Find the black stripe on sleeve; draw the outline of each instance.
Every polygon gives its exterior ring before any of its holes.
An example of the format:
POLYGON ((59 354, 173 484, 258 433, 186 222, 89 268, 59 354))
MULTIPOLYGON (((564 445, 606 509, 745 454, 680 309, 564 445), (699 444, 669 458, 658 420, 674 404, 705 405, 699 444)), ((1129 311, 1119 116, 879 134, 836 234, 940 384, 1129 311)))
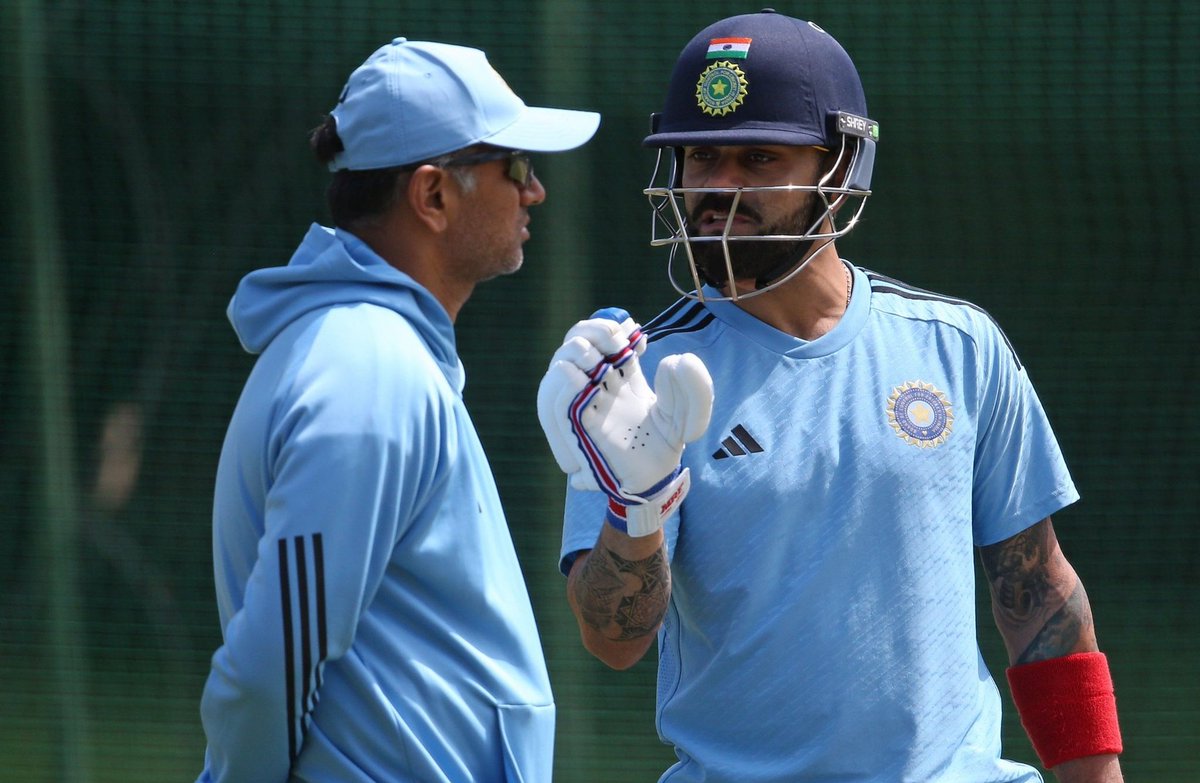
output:
POLYGON ((316 584, 318 643, 319 662, 323 662, 327 656, 327 637, 325 591, 325 583, 322 534, 318 533, 313 535, 314 565, 316 584))
POLYGON ((293 629, 291 592, 289 580, 289 559, 286 539, 279 539, 278 543, 280 587, 281 591, 282 624, 284 655, 286 716, 289 751, 289 761, 294 762, 297 756, 297 740, 295 730, 296 721, 294 648, 293 647, 293 629))
POLYGON ((281 597, 286 717, 290 760, 294 763, 306 737, 310 714, 318 702, 324 663, 328 655, 327 617, 323 541, 319 534, 278 539, 280 593, 281 597))
MULTIPOLYGON (((296 536, 294 540, 297 576, 297 594, 300 604, 300 638, 299 643, 301 654, 302 693, 300 702, 301 708, 306 715, 311 708, 310 699, 313 681, 311 632, 310 628, 311 618, 309 602, 310 594, 308 579, 307 557, 304 537, 296 536)), ((302 739, 306 733, 306 723, 302 719, 296 729, 302 739)))

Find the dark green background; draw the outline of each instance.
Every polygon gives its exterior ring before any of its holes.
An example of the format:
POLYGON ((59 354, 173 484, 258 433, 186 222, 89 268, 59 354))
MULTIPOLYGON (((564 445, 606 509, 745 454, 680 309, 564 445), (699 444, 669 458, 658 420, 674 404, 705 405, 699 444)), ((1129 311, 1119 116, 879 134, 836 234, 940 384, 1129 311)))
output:
MULTIPOLYGON (((534 392, 548 355, 567 326, 599 305, 622 304, 644 321, 673 299, 662 253, 648 247, 650 212, 642 194, 654 159, 639 146, 679 48, 715 18, 760 7, 726 2, 402 2, 13 1, 0 10, 5 102, 0 296, 0 781, 191 781, 203 763, 198 698, 219 633, 211 583, 209 516, 213 473, 225 424, 249 365, 223 315, 237 279, 254 267, 284 263, 311 220, 324 221, 324 173, 307 152, 306 133, 331 108, 349 71, 394 35, 479 45, 527 102, 601 110, 605 119, 595 139, 581 150, 535 161, 550 196, 534 217, 522 273, 481 286, 458 321, 459 346, 468 371, 467 399, 493 463, 531 589, 559 705, 557 781, 653 781, 672 758, 653 735, 653 660, 624 673, 609 672, 581 651, 556 569, 562 483, 536 422, 534 392), (118 492, 97 478, 124 464, 133 480, 118 492)), ((882 136, 872 197, 862 225, 839 248, 857 264, 980 304, 1006 326, 1049 411, 1084 500, 1056 517, 1060 539, 1086 584, 1119 690, 1129 781, 1194 781, 1200 764, 1198 533, 1196 237, 1200 156, 1200 5, 1182 0, 1063 2, 819 2, 778 4, 781 11, 816 20, 844 44, 859 67, 882 136)), ((1006 753, 1031 761, 1029 746, 1010 709, 1005 724, 1006 753)), ((985 604, 980 639, 996 673, 1005 662, 985 604)))

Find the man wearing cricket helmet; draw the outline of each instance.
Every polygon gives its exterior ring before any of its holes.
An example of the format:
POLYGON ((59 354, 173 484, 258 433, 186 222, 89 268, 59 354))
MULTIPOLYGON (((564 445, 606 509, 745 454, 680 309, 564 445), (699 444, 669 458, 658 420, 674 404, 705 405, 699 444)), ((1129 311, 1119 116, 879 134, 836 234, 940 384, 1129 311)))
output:
POLYGON ((646 144, 661 150, 656 182, 648 190, 657 225, 652 243, 670 246, 672 279, 684 297, 642 328, 622 310, 606 309, 570 328, 539 388, 539 417, 559 465, 570 475, 560 563, 586 648, 613 668, 629 668, 659 641, 657 729, 679 758, 660 780, 740 783, 814 781, 1032 783, 1039 771, 1001 756, 999 691, 980 654, 976 638, 974 552, 979 549, 991 590, 994 619, 1009 652, 1008 679, 1018 711, 1043 764, 1064 783, 1120 781, 1121 740, 1107 659, 1098 650, 1088 595, 1058 545, 1050 517, 1079 497, 1027 372, 1001 330, 981 308, 867 271, 840 257, 835 241, 852 229, 870 192, 879 125, 869 114, 858 74, 844 49, 818 25, 766 10, 721 20, 698 33, 682 50, 646 144))

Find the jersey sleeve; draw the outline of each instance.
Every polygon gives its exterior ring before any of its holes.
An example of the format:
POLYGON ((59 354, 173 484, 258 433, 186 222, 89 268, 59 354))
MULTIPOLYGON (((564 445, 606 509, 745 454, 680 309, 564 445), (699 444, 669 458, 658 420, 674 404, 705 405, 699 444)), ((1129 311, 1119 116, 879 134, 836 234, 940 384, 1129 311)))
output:
POLYGON ((562 543, 560 551, 559 567, 564 576, 568 575, 578 553, 593 548, 600 534, 607 508, 606 496, 602 492, 577 490, 568 485, 564 507, 564 521, 562 543))
MULTIPOLYGON (((256 560, 246 582, 242 604, 225 625, 223 645, 215 652, 200 706, 208 741, 206 779, 214 781, 287 781, 291 766, 303 747, 311 713, 319 701, 325 664, 344 655, 352 644, 359 621, 380 585, 397 542, 436 481, 438 412, 428 404, 432 393, 418 379, 400 383, 364 376, 344 367, 297 379, 297 394, 278 403, 266 446, 268 487, 265 498, 264 535, 258 540, 256 560)), ((405 375, 420 378, 419 370, 405 375)))
POLYGON ((975 479, 973 491, 973 535, 977 546, 989 545, 1014 535, 1076 501, 1079 497, 1046 414, 1025 369, 1000 329, 989 321, 977 344, 983 369, 980 420, 975 459, 975 479))

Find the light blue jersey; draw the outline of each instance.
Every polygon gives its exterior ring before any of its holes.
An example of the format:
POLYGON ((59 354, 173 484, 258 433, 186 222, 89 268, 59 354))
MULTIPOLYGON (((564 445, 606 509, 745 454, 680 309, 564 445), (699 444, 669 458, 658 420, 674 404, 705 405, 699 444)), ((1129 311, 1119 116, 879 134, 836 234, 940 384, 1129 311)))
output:
POLYGON ((214 565, 223 644, 215 653, 200 708, 209 745, 201 782, 543 783, 551 778, 554 707, 533 613, 489 466, 461 396, 465 378, 448 315, 433 296, 349 234, 313 226, 287 266, 253 271, 240 284, 228 312, 245 349, 260 354, 232 417, 217 472, 213 525, 214 565))
MULTIPOLYGON (((730 303, 682 300, 650 323, 643 366, 649 379, 664 355, 691 351, 704 361, 715 382, 715 403, 710 428, 683 453, 692 477, 692 491, 666 529, 673 580, 672 600, 659 639, 658 730, 680 758, 661 781, 720 783, 987 783, 1040 781, 1035 769, 1000 758, 1000 696, 978 650, 973 548, 1007 539, 1078 499, 1047 419, 1020 362, 1000 329, 978 308, 856 269, 851 306, 833 331, 805 343, 771 328, 730 303)), ((594 547, 606 506, 599 493, 569 491, 562 554, 565 569, 577 551, 594 547)))

